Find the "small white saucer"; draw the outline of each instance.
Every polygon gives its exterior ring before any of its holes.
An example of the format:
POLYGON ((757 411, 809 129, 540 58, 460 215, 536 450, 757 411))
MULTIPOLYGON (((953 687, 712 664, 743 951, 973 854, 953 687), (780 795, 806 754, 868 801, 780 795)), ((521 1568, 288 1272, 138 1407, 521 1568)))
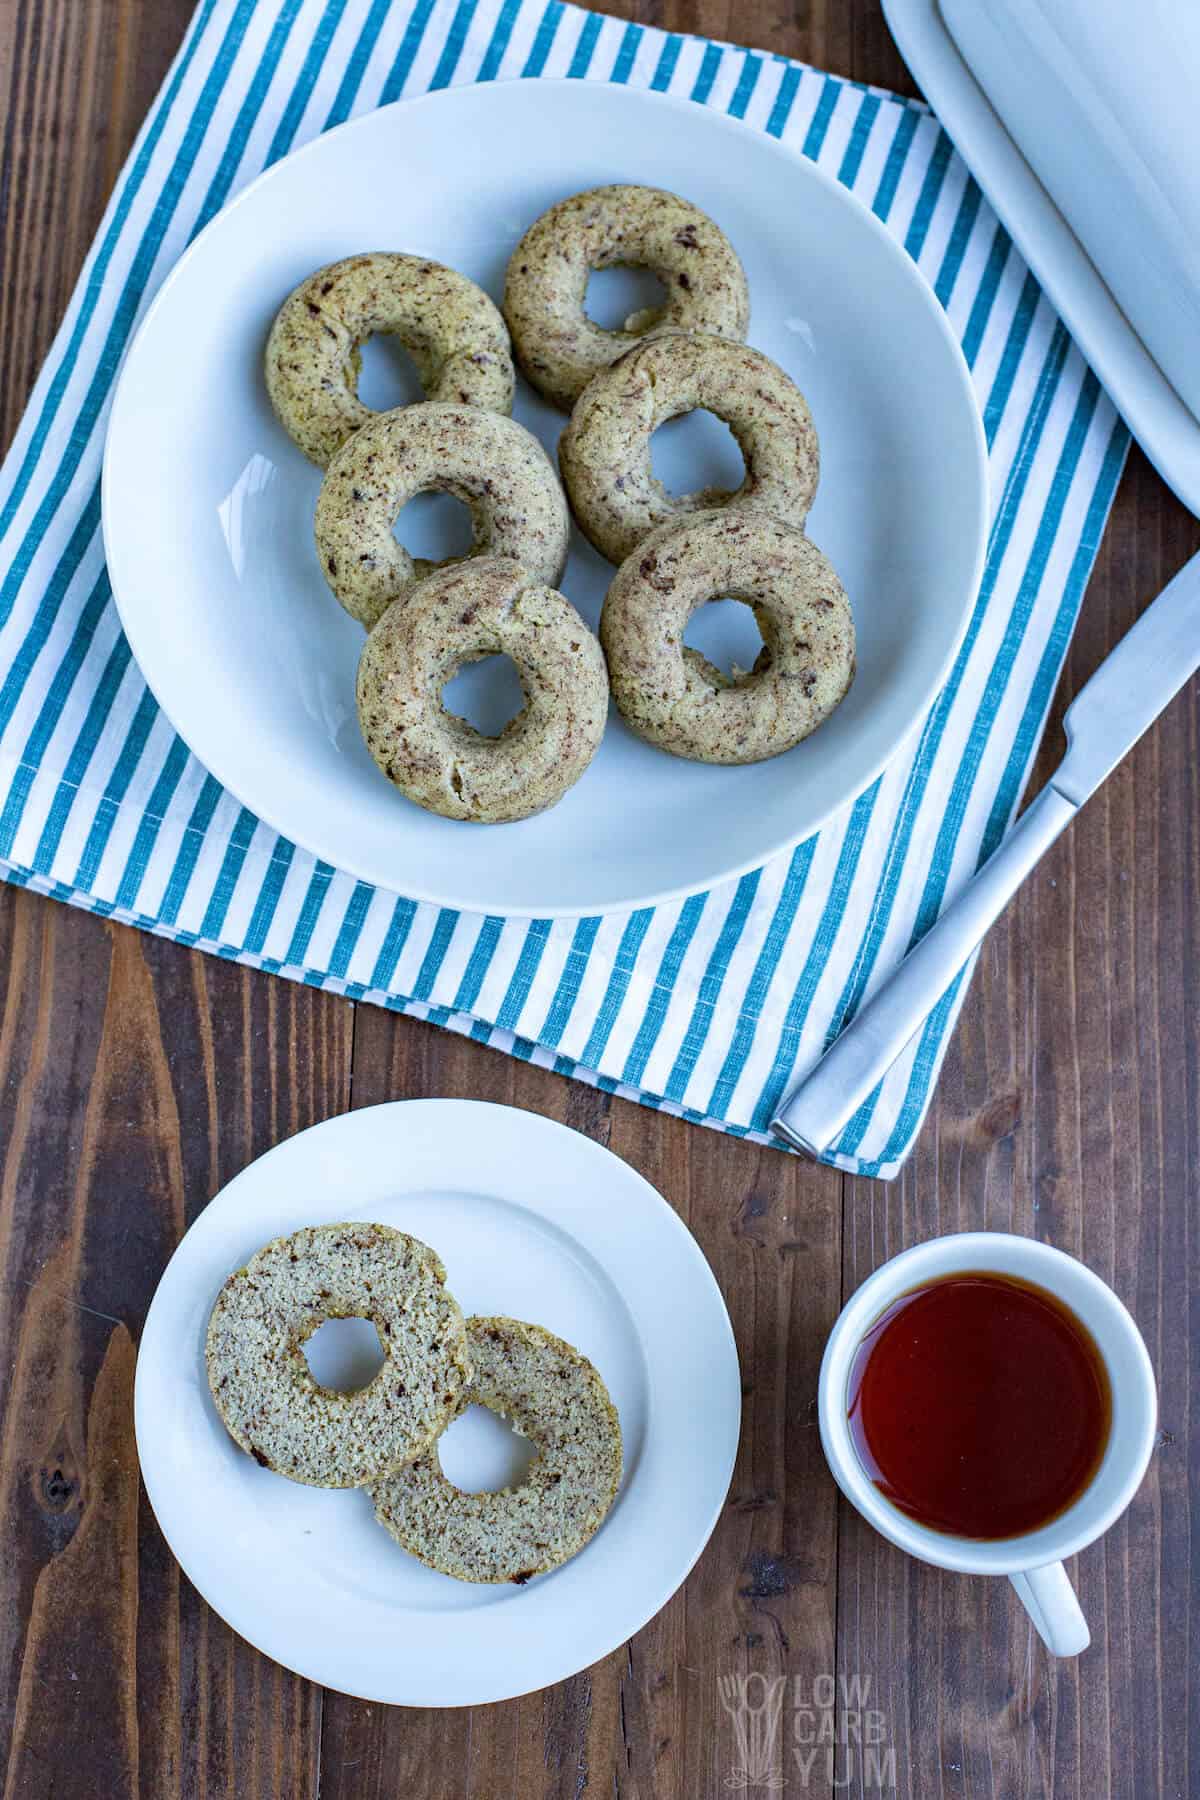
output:
MULTIPOLYGON (((289 1668, 327 1686, 382 1703, 445 1706, 497 1702, 567 1677, 621 1645, 661 1608, 685 1578, 712 1532, 731 1478, 740 1424, 740 1378, 731 1326, 715 1279, 691 1234, 658 1193, 624 1162, 583 1136, 533 1113, 466 1100, 421 1100, 364 1108, 302 1132, 251 1164, 218 1194, 181 1241, 157 1289, 142 1336, 135 1393, 136 1436, 147 1493, 170 1547, 204 1599, 250 1642, 289 1668), (208 1316, 221 1281, 262 1243, 302 1226, 344 1219, 379 1221, 414 1233, 438 1250, 464 1313, 504 1314, 540 1323, 578 1346, 600 1370, 620 1414, 626 1459, 621 1491, 600 1532, 572 1562, 523 1586, 473 1586, 442 1576, 407 1556, 375 1522, 366 1493, 304 1488, 257 1466, 228 1438, 209 1396, 202 1351, 208 1316)), ((509 1475, 518 1441, 486 1415, 472 1409, 444 1439, 447 1472, 467 1488, 500 1485, 509 1475)), ((353 1360, 355 1327, 346 1321, 341 1349, 353 1360)))

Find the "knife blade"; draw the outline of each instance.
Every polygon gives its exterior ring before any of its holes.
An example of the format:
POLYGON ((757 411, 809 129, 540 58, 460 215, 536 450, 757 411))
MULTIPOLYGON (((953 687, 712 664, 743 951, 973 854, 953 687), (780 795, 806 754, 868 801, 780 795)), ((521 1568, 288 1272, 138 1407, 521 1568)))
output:
POLYGON ((1067 709, 1064 724, 1069 746, 1061 764, 1051 778, 1054 787, 1079 806, 1108 776, 1200 665, 1200 556, 1195 556, 1173 578, 1108 655, 1067 709))
POLYGON ((1026 876, 1087 800, 1200 665, 1200 554, 1186 564, 1115 647, 1073 701, 1064 718, 1069 746, 1059 767, 1004 840, 882 986, 866 1002, 808 1076, 788 1095, 772 1122, 772 1130, 796 1147, 817 1155, 828 1149, 909 1043, 1026 876))

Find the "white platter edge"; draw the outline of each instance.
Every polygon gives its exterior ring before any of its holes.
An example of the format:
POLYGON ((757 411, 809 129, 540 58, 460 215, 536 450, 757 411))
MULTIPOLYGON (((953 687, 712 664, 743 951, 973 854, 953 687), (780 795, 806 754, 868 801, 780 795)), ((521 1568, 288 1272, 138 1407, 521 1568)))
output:
POLYGON ((1200 425, 1134 331, 1084 249, 995 113, 947 30, 935 0, 882 0, 886 20, 903 58, 936 115, 1149 460, 1185 506, 1200 515, 1200 425))

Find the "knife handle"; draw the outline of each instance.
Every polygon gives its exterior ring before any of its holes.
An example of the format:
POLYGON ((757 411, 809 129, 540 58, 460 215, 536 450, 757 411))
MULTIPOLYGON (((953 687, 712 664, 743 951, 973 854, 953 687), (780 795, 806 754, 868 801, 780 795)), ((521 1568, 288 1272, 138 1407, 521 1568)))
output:
POLYGON ((1079 810, 1052 785, 1046 785, 992 855, 888 979, 863 1006, 806 1079, 791 1092, 772 1121, 772 1130, 797 1148, 816 1156, 828 1149, 905 1048, 1030 871, 1079 810))

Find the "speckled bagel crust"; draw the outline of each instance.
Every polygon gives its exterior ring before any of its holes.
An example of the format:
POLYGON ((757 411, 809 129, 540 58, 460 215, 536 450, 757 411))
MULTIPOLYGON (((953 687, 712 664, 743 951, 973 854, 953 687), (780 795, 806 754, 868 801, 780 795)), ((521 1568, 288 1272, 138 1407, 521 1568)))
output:
POLYGON ((390 607, 369 635, 360 659, 357 683, 358 717, 368 749, 383 773, 417 805, 454 819, 496 824, 524 818, 554 805, 581 776, 599 747, 608 714, 608 679, 599 642, 563 595, 532 577, 514 560, 482 558, 444 570, 421 583, 408 598, 390 607), (442 706, 442 688, 462 666, 496 653, 507 655, 518 669, 526 705, 496 738, 486 736, 442 706))
POLYGON ((593 379, 581 397, 559 442, 560 466, 575 516, 593 545, 613 562, 622 562, 648 532, 672 518, 717 507, 767 512, 795 526, 803 525, 817 488, 819 465, 818 439, 804 395, 780 367, 754 348, 711 335, 666 333, 647 340, 593 379), (650 439, 663 422, 698 408, 710 411, 728 424, 744 456, 747 475, 737 491, 712 489, 672 497, 652 473, 650 439))
POLYGON ((405 254, 377 252, 353 256, 315 271, 285 300, 272 326, 265 353, 265 380, 275 412, 298 448, 323 468, 344 442, 376 415, 357 396, 362 344, 376 333, 396 336, 413 358, 426 400, 478 406, 507 416, 513 407, 514 373, 508 333, 502 315, 487 294, 467 278, 435 261, 405 254))
POLYGON ((212 1397, 232 1438, 261 1465, 304 1484, 336 1488, 366 1485, 424 1452, 451 1418, 471 1372, 462 1313, 445 1286, 441 1260, 421 1241, 381 1224, 347 1222, 303 1229, 267 1244, 224 1282, 211 1313, 206 1340, 206 1361, 212 1397), (349 1394, 327 1389, 315 1381, 302 1350, 305 1342, 328 1318, 365 1317, 375 1324, 385 1356, 380 1371, 365 1388, 349 1394))
POLYGON ((855 666, 855 632, 848 600, 830 563, 801 531, 766 515, 725 509, 662 527, 645 539, 618 571, 604 603, 600 629, 615 701, 629 726, 642 737, 675 755, 705 762, 735 765, 763 760, 789 750, 826 720, 850 688, 855 666), (751 672, 736 669, 727 677, 682 640, 689 618, 698 607, 719 596, 740 599, 752 607, 765 645, 751 672))
POLYGON ((443 1475, 436 1448, 371 1490, 377 1519, 406 1550, 440 1572, 474 1583, 521 1583, 570 1559, 592 1538, 613 1503, 621 1479, 622 1449, 619 1419, 599 1373, 578 1350, 542 1328, 510 1319, 475 1317, 466 1324, 475 1376, 459 1407, 478 1402, 506 1419, 535 1446, 536 1454, 524 1481, 514 1488, 474 1493, 460 1491, 443 1475))
POLYGON ((503 306, 522 370, 544 397, 568 412, 590 379, 649 332, 664 327, 710 332, 741 341, 748 329, 750 306, 746 277, 737 254, 719 227, 693 204, 668 191, 644 186, 616 185, 589 190, 559 202, 536 220, 521 240, 508 265, 503 306), (667 293, 662 306, 631 315, 621 330, 605 330, 586 316, 584 304, 589 272, 617 265, 647 268, 659 276, 667 293))
POLYGON ((475 408, 428 403, 378 415, 347 443, 330 464, 316 504, 315 533, 319 561, 327 581, 343 608, 370 629, 392 602, 410 592, 428 573, 467 559, 449 559, 441 564, 413 558, 395 538, 392 528, 403 506, 419 492, 446 491, 465 502, 471 514, 475 538, 469 556, 488 555, 513 558, 535 579, 555 586, 566 564, 570 514, 553 466, 537 439, 516 421, 475 408))

